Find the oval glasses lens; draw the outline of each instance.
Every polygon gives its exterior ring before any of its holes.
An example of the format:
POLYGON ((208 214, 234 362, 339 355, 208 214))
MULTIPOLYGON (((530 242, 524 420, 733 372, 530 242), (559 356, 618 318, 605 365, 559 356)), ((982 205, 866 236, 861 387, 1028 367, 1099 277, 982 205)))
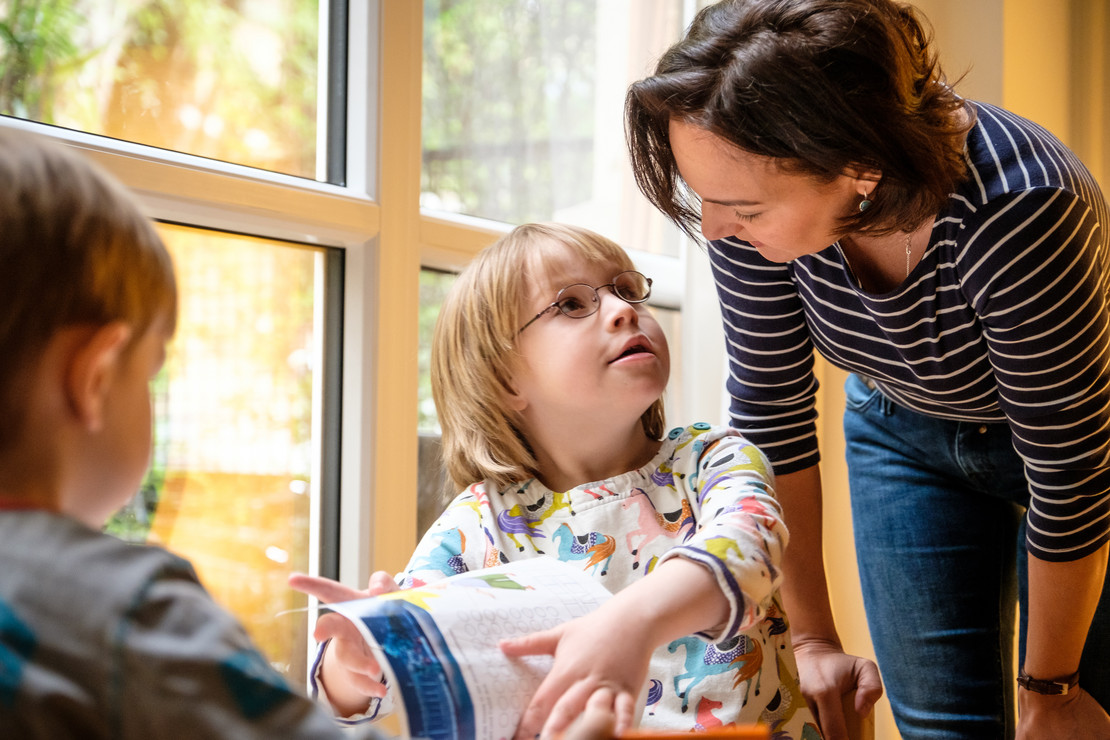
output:
POLYGON ((559 310, 565 315, 572 318, 584 318, 594 313, 598 306, 598 299, 596 291, 590 286, 583 284, 575 284, 566 287, 560 292, 557 303, 559 310))
POLYGON ((640 273, 633 271, 626 271, 614 277, 614 289, 618 296, 629 302, 642 302, 649 296, 650 281, 640 273))

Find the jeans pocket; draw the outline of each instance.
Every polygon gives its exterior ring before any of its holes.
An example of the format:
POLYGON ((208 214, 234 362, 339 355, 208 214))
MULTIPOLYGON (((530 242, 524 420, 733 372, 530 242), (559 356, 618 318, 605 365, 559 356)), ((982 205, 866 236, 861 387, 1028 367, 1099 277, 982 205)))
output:
POLYGON ((851 373, 845 383, 846 408, 851 411, 862 412, 879 401, 883 397, 875 384, 869 379, 855 373, 851 373))

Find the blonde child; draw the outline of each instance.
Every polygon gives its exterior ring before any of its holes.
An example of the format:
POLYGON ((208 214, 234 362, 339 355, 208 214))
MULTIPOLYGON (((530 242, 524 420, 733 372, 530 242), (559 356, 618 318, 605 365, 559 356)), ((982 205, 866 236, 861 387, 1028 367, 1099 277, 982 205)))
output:
POLYGON ((126 544, 99 531, 108 517, 138 490, 152 449, 149 382, 164 362, 165 346, 174 331, 177 294, 172 262, 154 229, 121 187, 75 154, 43 138, 0 127, 0 419, 0 696, 0 738, 103 738, 324 738, 344 736, 332 718, 307 697, 290 689, 252 643, 238 622, 210 599, 187 562, 160 548, 126 544))
MULTIPOLYGON (((434 337, 432 383, 442 428, 445 463, 452 481, 462 490, 422 540, 396 584, 384 573, 375 573, 366 592, 318 579, 293 577, 292 585, 330 601, 417 585, 460 572, 543 554, 578 563, 616 595, 599 609, 560 628, 502 642, 507 655, 554 654, 553 668, 533 697, 517 730, 517 738, 562 730, 598 692, 610 697, 621 730, 642 710, 645 727, 693 731, 733 723, 763 722, 782 740, 820 737, 800 693, 785 616, 779 603, 780 562, 787 538, 766 458, 734 430, 702 424, 665 430, 661 398, 670 372, 666 338, 645 303, 652 286, 618 245, 586 229, 554 224, 530 224, 519 227, 477 256, 459 277, 443 306, 434 337), (649 687, 646 707, 635 706, 643 686, 649 687)), ((316 638, 324 640, 314 680, 338 714, 356 719, 376 716, 387 693, 379 668, 344 618, 328 614, 320 622, 316 638)))

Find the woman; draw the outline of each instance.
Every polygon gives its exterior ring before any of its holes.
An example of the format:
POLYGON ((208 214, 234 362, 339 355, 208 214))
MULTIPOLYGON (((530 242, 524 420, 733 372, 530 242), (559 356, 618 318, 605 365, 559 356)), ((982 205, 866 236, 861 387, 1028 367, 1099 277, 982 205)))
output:
POLYGON ((1110 597, 1102 599, 1110 531, 1110 326, 1106 301, 1108 205, 1092 177, 1067 149, 1043 129, 1000 108, 961 99, 946 83, 913 10, 889 0, 733 0, 704 9, 650 77, 631 86, 625 106, 629 147, 638 184, 653 204, 689 233, 705 235, 720 299, 730 354, 731 420, 772 459, 791 537, 784 584, 803 684, 828 739, 843 738, 839 695, 858 687, 856 708, 865 712, 882 693, 873 663, 843 654, 832 620, 821 562, 820 503, 812 350, 850 372, 845 423, 854 527, 869 628, 903 740, 1014 737, 1013 696, 1018 691, 1017 738, 1110 738, 1110 597), (1015 601, 1021 604, 1018 681, 1010 665, 1015 601))

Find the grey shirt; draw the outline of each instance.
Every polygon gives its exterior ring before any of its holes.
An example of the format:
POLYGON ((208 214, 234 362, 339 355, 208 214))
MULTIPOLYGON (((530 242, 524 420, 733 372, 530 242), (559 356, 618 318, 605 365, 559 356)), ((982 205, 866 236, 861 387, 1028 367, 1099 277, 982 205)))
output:
POLYGON ((132 545, 90 529, 72 519, 44 511, 0 510, 0 737, 7 738, 263 738, 311 738, 348 737, 322 707, 290 687, 261 654, 236 619, 210 599, 188 562, 158 547, 132 545))

